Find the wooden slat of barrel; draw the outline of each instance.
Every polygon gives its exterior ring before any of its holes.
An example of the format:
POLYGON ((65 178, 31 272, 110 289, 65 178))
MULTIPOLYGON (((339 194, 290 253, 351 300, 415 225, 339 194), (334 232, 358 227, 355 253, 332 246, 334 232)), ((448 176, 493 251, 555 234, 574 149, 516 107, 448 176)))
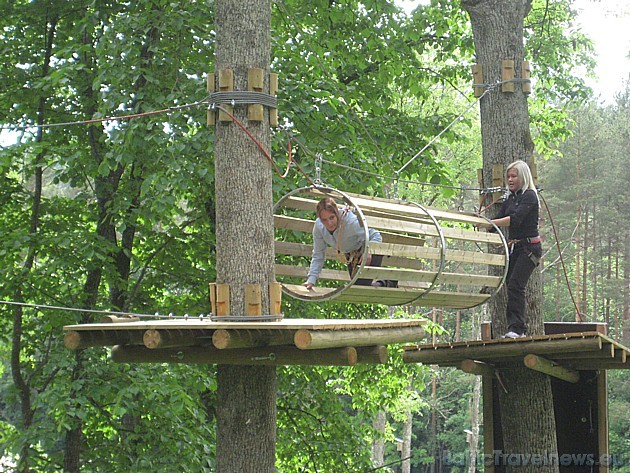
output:
MULTIPOLYGON (((435 225, 418 222, 398 220, 391 218, 376 217, 368 215, 366 219, 368 226, 377 230, 384 230, 404 232, 414 234, 425 236, 438 237, 439 233, 435 225)), ((448 239, 468 241, 481 243, 500 244, 504 242, 498 234, 446 227, 441 227, 441 231, 444 237, 448 239)))
MULTIPOLYGON (((335 298, 333 302, 352 303, 369 303, 391 305, 400 305, 409 304, 427 306, 435 306, 457 308, 467 308, 476 306, 486 301, 490 296, 486 294, 474 294, 451 292, 431 292, 416 301, 411 301, 422 293, 424 289, 396 288, 376 288, 368 286, 351 286, 335 298)), ((283 284, 286 288, 304 297, 310 297, 328 294, 335 289, 325 288, 316 286, 309 290, 301 285, 283 284)))
MULTIPOLYGON (((389 199, 374 197, 351 193, 346 193, 361 209, 362 211, 371 209, 374 210, 386 211, 392 213, 399 213, 402 215, 415 215, 421 217, 427 214, 418 206, 410 202, 396 201, 389 199)), ((458 212, 425 207, 433 216, 439 220, 467 223, 478 227, 485 228, 491 227, 487 220, 470 213, 458 212)), ((312 189, 304 193, 320 199, 326 195, 322 192, 315 189, 312 189)))
MULTIPOLYGON (((437 248, 429 247, 415 247, 383 243, 370 243, 370 250, 371 253, 394 257, 414 258, 423 259, 440 259, 441 255, 441 251, 437 248)), ((472 252, 460 250, 445 250, 445 260, 452 261, 503 266, 505 265, 505 256, 500 254, 496 254, 476 252, 472 252)), ((397 264, 388 264, 388 266, 397 266, 397 264)))
MULTIPOLYGON (((370 243, 370 253, 384 255, 384 266, 417 269, 426 269, 426 263, 420 259, 439 260, 441 255, 439 249, 428 247, 420 247, 382 243, 370 243)), ((488 265, 493 266, 504 266, 506 261, 505 255, 498 254, 469 252, 456 250, 446 250, 445 257, 448 261, 488 265)), ((312 256, 312 245, 292 242, 285 242, 275 241, 275 253, 279 254, 308 257, 312 256)), ((327 248, 326 259, 336 259, 338 255, 335 249, 327 248)))
MULTIPOLYGON (((401 282, 406 281, 421 282, 432 283, 437 273, 433 271, 423 271, 397 268, 375 267, 366 266, 363 270, 360 277, 370 279, 396 280, 401 282)), ((480 275, 444 272, 440 276, 439 282, 442 284, 457 284, 466 286, 493 287, 498 287, 501 282, 502 278, 497 276, 480 275)), ((303 278, 307 278, 308 268, 303 266, 295 266, 283 264, 275 264, 275 275, 303 278)), ((349 273, 346 271, 323 269, 318 279, 327 280, 336 280, 347 284, 350 280, 349 273)))

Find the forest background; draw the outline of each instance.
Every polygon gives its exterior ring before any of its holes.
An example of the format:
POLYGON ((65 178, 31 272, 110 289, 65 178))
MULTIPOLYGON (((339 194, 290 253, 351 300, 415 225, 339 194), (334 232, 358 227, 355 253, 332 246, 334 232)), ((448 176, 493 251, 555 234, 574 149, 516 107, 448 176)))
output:
MULTIPOLYGON (((131 9, 125 2, 2 1, 0 122, 18 138, 1 149, 0 275, 0 394, 0 470, 61 471, 71 455, 70 446, 81 445, 82 471, 171 471, 176 464, 190 471, 213 471, 215 388, 214 366, 113 364, 104 348, 72 353, 62 345, 63 325, 99 320, 95 309, 196 316, 210 312, 206 285, 215 279, 213 133, 205 124, 205 74, 213 71, 214 37, 211 1, 138 0, 131 9), (146 114, 131 120, 99 120, 128 114, 146 114)), ((273 3, 273 70, 280 75, 279 107, 282 125, 274 132, 272 153, 279 167, 285 166, 288 142, 303 171, 313 178, 316 152, 324 156, 322 181, 343 190, 405 198, 436 207, 479 210, 477 170, 481 165, 479 119, 470 70, 475 59, 469 22, 457 2, 435 0, 406 16, 392 1, 337 2, 281 0, 273 3), (424 149, 400 175, 398 170, 424 149)), ((607 323, 613 339, 630 344, 627 161, 630 127, 628 83, 609 105, 598 104, 578 71, 594 67, 592 43, 572 27, 575 17, 568 0, 535 1, 526 22, 526 47, 532 63, 533 89, 529 104, 540 186, 550 214, 543 209, 545 314, 548 320, 576 321, 576 305, 583 319, 607 323), (559 260, 556 237, 565 261, 559 260)), ((278 471, 372 471, 374 451, 383 446, 382 460, 397 472, 401 465, 398 440, 409 443, 411 471, 436 471, 446 451, 463 459, 469 448, 466 431, 478 431, 478 389, 475 378, 454 370, 405 365, 394 348, 387 366, 345 368, 278 367, 278 471)), ((619 455, 630 451, 630 382, 626 372, 610 374, 610 452, 619 455)), ((490 319, 482 307, 465 311, 427 309, 415 315, 437 320, 439 341, 475 338, 480 320, 490 319)), ((283 312, 289 317, 370 318, 391 316, 387 307, 304 303, 285 298, 283 312)), ((308 181, 294 166, 286 179, 273 180, 276 198, 308 181)), ((630 472, 630 461, 621 462, 612 471, 630 472)), ((449 471, 467 471, 464 465, 451 463, 449 471)))

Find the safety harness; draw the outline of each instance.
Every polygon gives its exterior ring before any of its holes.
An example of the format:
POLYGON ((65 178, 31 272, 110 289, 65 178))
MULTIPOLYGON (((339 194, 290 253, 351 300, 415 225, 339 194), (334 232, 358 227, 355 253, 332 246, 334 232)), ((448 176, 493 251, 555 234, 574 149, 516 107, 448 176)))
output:
MULTIPOLYGON (((509 254, 512 254, 514 248, 517 244, 524 243, 533 244, 537 244, 542 242, 542 238, 538 235, 533 237, 528 237, 521 239, 512 239, 508 241, 509 254)), ((532 262, 533 262, 535 266, 539 266, 541 258, 535 255, 531 251, 526 254, 532 262)))

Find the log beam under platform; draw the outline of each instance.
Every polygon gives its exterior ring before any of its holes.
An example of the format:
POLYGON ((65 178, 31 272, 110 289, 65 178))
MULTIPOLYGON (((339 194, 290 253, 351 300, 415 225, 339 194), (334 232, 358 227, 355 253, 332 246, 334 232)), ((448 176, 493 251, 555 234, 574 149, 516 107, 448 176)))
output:
POLYGON ((383 364, 387 362, 388 356, 388 347, 381 345, 371 346, 355 347, 357 352, 357 364, 383 364))
POLYGON ((494 377, 494 368, 490 365, 486 363, 470 359, 466 359, 461 362, 459 368, 463 371, 467 373, 478 375, 494 377))
POLYGON ((577 383, 580 378, 579 372, 574 370, 568 369, 551 360, 533 354, 529 354, 524 357, 524 363, 526 367, 531 369, 557 378, 572 383, 577 383))
POLYGON ((212 342, 216 349, 231 349, 251 347, 291 345, 293 342, 294 331, 251 330, 225 329, 219 329, 214 332, 212 336, 212 342))
MULTIPOLYGON (((124 363, 174 363, 197 364, 250 365, 280 366, 287 365, 353 366, 358 362, 357 350, 353 347, 346 347, 307 351, 288 346, 269 348, 265 347, 223 350, 212 347, 192 347, 157 349, 149 349, 143 346, 125 346, 117 345, 112 348, 111 354, 113 362, 124 363)), ((365 355, 364 360, 373 359, 365 355)))
POLYGON ((66 332, 64 336, 64 345, 71 350, 78 350, 92 347, 114 345, 120 344, 131 345, 143 345, 143 332, 139 331, 112 330, 104 331, 76 331, 72 330, 66 332))
POLYGON ((146 347, 152 349, 191 346, 203 344, 204 342, 209 343, 212 331, 197 331, 177 329, 173 330, 169 330, 147 329, 143 335, 143 342, 146 347))
POLYGON ((304 350, 327 348, 338 346, 366 346, 387 343, 401 343, 424 339, 425 333, 423 329, 411 326, 386 329, 342 330, 315 330, 301 329, 295 332, 294 339, 295 346, 304 350))

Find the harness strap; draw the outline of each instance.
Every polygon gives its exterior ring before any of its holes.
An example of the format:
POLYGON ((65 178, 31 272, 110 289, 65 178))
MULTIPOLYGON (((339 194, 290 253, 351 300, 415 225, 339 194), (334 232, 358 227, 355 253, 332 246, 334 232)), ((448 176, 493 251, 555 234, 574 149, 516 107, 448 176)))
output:
MULTIPOLYGON (((342 249, 343 233, 344 225, 344 219, 347 214, 349 210, 349 206, 346 205, 343 212, 340 216, 338 238, 337 237, 336 247, 337 253, 340 260, 345 263, 348 264, 352 263, 357 257, 352 255, 359 252, 355 250, 352 252, 343 254, 342 249)), ((360 260, 360 253, 358 257, 360 260)))
POLYGON ((537 267, 540 263, 541 258, 535 255, 531 252, 526 256, 528 256, 535 266, 537 267))
POLYGON ((523 239, 512 239, 508 241, 508 245, 512 245, 513 246, 520 243, 525 242, 530 244, 534 244, 541 243, 543 239, 539 236, 534 236, 536 237, 527 237, 523 239))

